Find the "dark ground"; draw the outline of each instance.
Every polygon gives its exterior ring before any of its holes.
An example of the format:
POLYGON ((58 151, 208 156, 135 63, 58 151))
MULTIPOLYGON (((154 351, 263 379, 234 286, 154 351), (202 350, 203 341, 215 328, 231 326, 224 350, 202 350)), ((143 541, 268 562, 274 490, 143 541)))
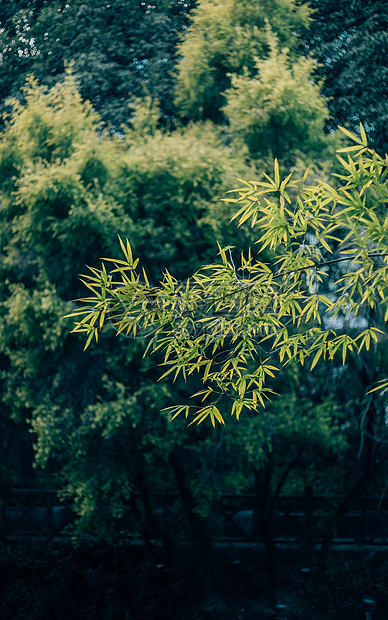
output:
MULTIPOLYGON (((274 618, 269 585, 264 568, 265 561, 263 548, 258 545, 236 545, 218 546, 213 553, 213 594, 204 601, 199 591, 195 555, 189 547, 181 548, 171 565, 166 564, 161 549, 150 550, 143 546, 120 547, 113 550, 99 547, 74 549, 69 543, 43 540, 38 542, 2 541, 0 563, 1 579, 0 602, 0 619, 5 620, 231 620, 264 620, 274 618)), ((368 595, 378 601, 373 620, 382 620, 388 618, 388 566, 386 562, 388 550, 333 550, 329 565, 325 568, 320 564, 318 554, 294 549, 278 549, 280 597, 289 607, 289 620, 353 620, 366 618, 361 603, 363 596, 368 595)))

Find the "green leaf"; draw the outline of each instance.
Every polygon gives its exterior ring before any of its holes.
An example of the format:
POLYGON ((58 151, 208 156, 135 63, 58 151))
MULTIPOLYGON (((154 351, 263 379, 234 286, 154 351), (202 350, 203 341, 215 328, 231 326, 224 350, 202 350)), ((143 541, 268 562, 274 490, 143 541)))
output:
POLYGON ((364 146, 367 147, 368 141, 367 142, 367 137, 363 126, 361 122, 360 124, 360 129, 361 139, 364 146))
POLYGON ((362 145, 362 140, 359 139, 356 135, 351 133, 350 131, 345 128, 341 126, 339 126, 339 129, 348 137, 352 140, 362 145))
POLYGON ((280 184, 280 177, 278 160, 275 157, 274 164, 274 179, 276 187, 279 188, 280 184))

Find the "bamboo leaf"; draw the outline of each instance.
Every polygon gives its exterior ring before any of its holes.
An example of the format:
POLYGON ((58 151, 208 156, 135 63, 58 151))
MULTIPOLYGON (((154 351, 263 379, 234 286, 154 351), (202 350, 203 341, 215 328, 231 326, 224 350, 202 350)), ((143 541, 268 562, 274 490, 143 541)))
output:
POLYGON ((278 160, 275 157, 274 164, 274 179, 276 187, 279 188, 280 184, 280 177, 278 160))
POLYGON ((341 126, 339 126, 339 129, 348 137, 352 140, 356 142, 361 145, 363 144, 361 140, 354 134, 353 134, 348 130, 345 128, 341 126))

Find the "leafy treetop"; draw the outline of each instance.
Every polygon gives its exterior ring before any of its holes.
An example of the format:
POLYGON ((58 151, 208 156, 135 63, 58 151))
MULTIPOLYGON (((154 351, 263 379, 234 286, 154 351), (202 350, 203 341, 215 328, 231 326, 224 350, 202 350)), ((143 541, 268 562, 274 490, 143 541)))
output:
POLYGON ((309 10, 306 5, 301 6, 294 0, 257 0, 253 2, 244 0, 200 0, 192 14, 192 22, 178 50, 176 105, 181 115, 195 120, 209 118, 216 121, 220 120, 220 109, 224 102, 223 92, 230 86, 230 75, 246 72, 251 76, 255 73, 256 61, 267 57, 269 51, 268 28, 278 37, 280 48, 286 47, 294 51, 299 42, 295 34, 303 27, 307 27, 309 20, 309 10))

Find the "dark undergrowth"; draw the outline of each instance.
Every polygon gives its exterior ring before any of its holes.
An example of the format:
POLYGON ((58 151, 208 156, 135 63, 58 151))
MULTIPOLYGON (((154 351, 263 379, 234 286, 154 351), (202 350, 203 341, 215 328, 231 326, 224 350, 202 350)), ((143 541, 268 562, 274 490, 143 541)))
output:
MULTIPOLYGON (((213 552, 212 589, 205 598, 201 589, 195 553, 188 547, 181 547, 167 564, 162 549, 148 549, 142 545, 116 548, 88 547, 72 548, 69 543, 44 541, 26 542, 2 541, 0 567, 1 571, 0 616, 2 620, 226 620, 254 620, 275 618, 265 567, 264 551, 260 546, 236 545, 218 546, 213 552)), ((361 603, 363 596, 368 595, 378 601, 373 620, 381 620, 387 617, 388 603, 388 569, 386 561, 387 551, 359 550, 333 551, 329 565, 323 568, 316 554, 296 549, 282 549, 278 551, 279 575, 279 597, 289 608, 288 620, 353 620, 366 618, 361 603)))

